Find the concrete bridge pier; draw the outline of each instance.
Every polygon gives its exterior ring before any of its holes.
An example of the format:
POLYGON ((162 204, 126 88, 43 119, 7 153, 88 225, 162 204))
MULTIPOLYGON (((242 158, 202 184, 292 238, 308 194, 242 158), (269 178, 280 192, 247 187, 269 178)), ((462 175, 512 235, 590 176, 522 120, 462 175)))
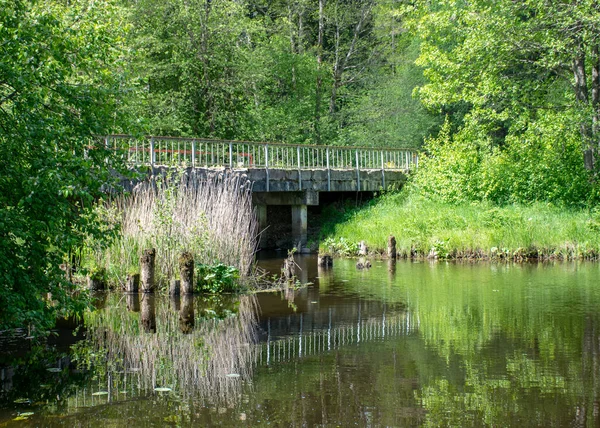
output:
POLYGON ((263 248, 266 246, 267 236, 268 221, 267 214, 267 204, 255 204, 256 211, 259 224, 259 229, 261 233, 260 236, 259 247, 263 248))
POLYGON ((307 205, 292 205, 292 238, 294 243, 299 251, 306 247, 307 241, 307 205))
MULTIPOLYGON (((259 223, 260 230, 263 231, 269 226, 269 220, 267 214, 267 206, 287 206, 291 207, 292 232, 292 241, 294 246, 300 251, 307 246, 307 236, 308 226, 307 217, 309 205, 319 205, 319 193, 315 191, 307 190, 303 191, 260 192, 253 192, 253 202, 255 206, 259 223)), ((263 248, 266 246, 267 232, 261 235, 259 245, 263 248)))

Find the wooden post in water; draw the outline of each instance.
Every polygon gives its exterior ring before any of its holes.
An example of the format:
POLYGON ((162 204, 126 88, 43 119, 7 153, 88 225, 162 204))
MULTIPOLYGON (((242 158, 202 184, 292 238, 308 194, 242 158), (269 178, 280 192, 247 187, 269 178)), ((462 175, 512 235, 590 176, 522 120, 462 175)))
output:
POLYGON ((282 273, 283 277, 287 280, 291 280, 294 278, 296 271, 296 264, 292 252, 288 252, 288 256, 284 261, 284 263, 282 267, 282 273))
POLYGON ((333 264, 333 259, 331 255, 327 254, 319 254, 318 256, 318 260, 317 265, 320 267, 331 267, 333 264))
POLYGON ((396 240, 394 236, 390 235, 388 239, 388 244, 387 251, 388 257, 392 259, 396 259, 397 252, 396 249, 396 240))
POLYGON ((156 249, 150 249, 144 251, 143 255, 140 257, 141 275, 142 291, 145 293, 150 293, 154 292, 155 284, 154 285, 155 269, 155 263, 156 249))
POLYGON ((360 241, 359 245, 359 249, 358 253, 360 256, 364 256, 367 255, 368 251, 368 248, 365 242, 366 241, 360 241))
POLYGON ((89 278, 88 276, 88 289, 91 291, 104 291, 106 287, 106 285, 103 279, 99 278, 95 278, 90 276, 89 278))
POLYGON ((126 284, 125 291, 129 293, 138 293, 139 291, 140 274, 129 274, 126 279, 126 284))
POLYGON ((181 290, 183 294, 192 294, 193 292, 194 261, 192 254, 188 252, 183 252, 179 258, 179 263, 181 283, 181 290))
POLYGON ((88 278, 88 289, 91 291, 104 291, 106 288, 106 282, 105 280, 106 276, 106 272, 104 268, 100 268, 91 274, 88 278))

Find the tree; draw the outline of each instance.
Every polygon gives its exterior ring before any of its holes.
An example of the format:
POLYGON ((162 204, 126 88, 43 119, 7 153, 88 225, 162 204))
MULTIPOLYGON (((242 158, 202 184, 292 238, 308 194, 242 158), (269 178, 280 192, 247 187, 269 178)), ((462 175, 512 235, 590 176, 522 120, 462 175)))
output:
POLYGON ((471 2, 452 1, 435 3, 421 2, 415 28, 422 38, 421 53, 417 63, 423 67, 428 83, 420 88, 419 94, 426 108, 449 116, 452 139, 467 140, 471 149, 478 152, 482 174, 469 180, 477 188, 478 198, 488 198, 506 201, 539 199, 566 202, 560 194, 570 193, 569 203, 584 203, 586 198, 581 194, 593 194, 589 183, 590 176, 583 170, 584 162, 589 171, 596 169, 594 159, 598 150, 598 101, 600 94, 597 47, 599 40, 600 11, 595 1, 556 1, 528 0, 513 2, 493 2, 479 0, 471 2), (562 157, 575 179, 565 177, 564 188, 549 195, 545 192, 517 196, 515 188, 510 188, 511 181, 536 183, 551 182, 556 173, 550 165, 532 160, 543 150, 552 152, 551 161, 562 157), (527 167, 511 171, 519 176, 499 175, 510 159, 518 162, 532 161, 527 167), (578 160, 574 161, 572 140, 579 139, 578 160), (503 186, 502 197, 498 196, 498 185, 503 186), (571 191, 572 183, 577 183, 578 189, 571 191))
POLYGON ((29 0, 0 0, 0 125, 0 309, 0 328, 34 325, 48 328, 58 314, 65 314, 75 309, 77 301, 72 296, 72 287, 59 267, 82 241, 85 235, 100 232, 89 209, 93 201, 102 195, 101 187, 109 181, 108 163, 111 154, 94 137, 119 128, 119 81, 115 78, 120 66, 121 29, 127 28, 111 0, 62 2, 29 0))

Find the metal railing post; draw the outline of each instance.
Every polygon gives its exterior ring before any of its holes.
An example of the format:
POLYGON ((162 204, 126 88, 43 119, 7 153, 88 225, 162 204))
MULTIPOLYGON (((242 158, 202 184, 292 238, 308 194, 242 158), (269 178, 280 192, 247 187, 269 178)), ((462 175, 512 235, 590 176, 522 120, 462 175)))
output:
POLYGON ((150 142, 150 164, 153 169, 156 161, 155 150, 155 142, 154 137, 151 137, 150 142))
POLYGON ((229 142, 229 165, 232 170, 233 168, 233 143, 231 142, 229 142))
POLYGON ((265 147, 265 159, 266 179, 266 190, 268 193, 270 189, 269 182, 269 161, 268 148, 268 144, 267 144, 263 147, 265 147))
POLYGON ((326 157, 327 177, 327 182, 328 180, 327 187, 328 191, 331 191, 331 181, 330 162, 329 151, 329 147, 327 147, 326 150, 326 157))
POLYGON ((194 140, 192 140, 192 144, 191 146, 192 150, 191 159, 192 168, 196 167, 195 166, 196 160, 196 141, 194 140))
POLYGON ((385 191, 385 179, 384 160, 384 152, 382 149, 381 154, 381 163, 382 181, 382 187, 385 191))
POLYGON ((301 192, 302 188, 302 179, 301 170, 300 151, 300 146, 297 146, 297 159, 298 177, 299 189, 301 192))
POLYGON ((356 165, 357 179, 357 191, 360 191, 360 173, 359 160, 359 156, 358 149, 356 149, 355 152, 356 165))

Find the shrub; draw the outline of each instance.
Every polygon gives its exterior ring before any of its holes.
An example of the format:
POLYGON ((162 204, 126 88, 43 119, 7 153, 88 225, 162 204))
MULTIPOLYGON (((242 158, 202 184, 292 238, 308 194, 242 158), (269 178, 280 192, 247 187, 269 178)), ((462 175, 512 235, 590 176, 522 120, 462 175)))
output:
POLYGON ((233 266, 229 266, 221 263, 210 265, 198 263, 196 266, 196 291, 206 293, 214 293, 235 292, 241 290, 238 281, 240 277, 239 270, 233 266))

